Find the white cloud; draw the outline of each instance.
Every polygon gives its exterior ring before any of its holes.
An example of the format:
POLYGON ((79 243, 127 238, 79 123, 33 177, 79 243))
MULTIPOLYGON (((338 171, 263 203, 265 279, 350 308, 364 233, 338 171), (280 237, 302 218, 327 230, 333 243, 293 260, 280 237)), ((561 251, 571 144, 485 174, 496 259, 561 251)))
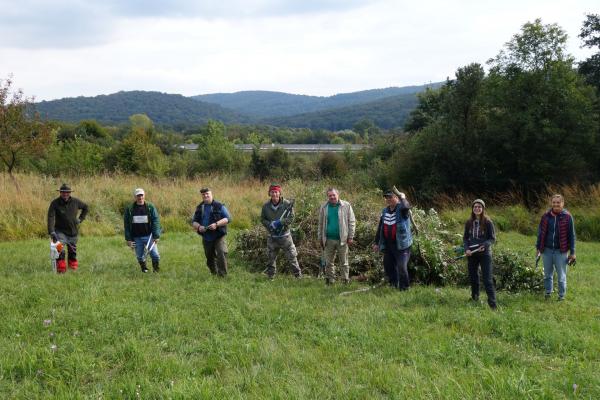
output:
POLYGON ((61 1, 51 8, 44 2, 25 0, 22 4, 42 13, 16 11, 12 8, 0 18, 0 78, 13 72, 16 85, 41 100, 70 96, 105 94, 123 90, 156 90, 187 95, 259 89, 318 95, 327 95, 371 88, 420 84, 452 77, 457 68, 472 62, 484 63, 497 53, 525 22, 541 17, 544 23, 558 23, 570 36, 569 51, 581 60, 590 52, 580 49, 577 36, 586 12, 593 12, 591 1, 576 1, 566 8, 563 1, 515 1, 412 2, 391 0, 346 2, 331 0, 324 3, 316 0, 297 2, 279 0, 206 2, 124 1, 111 0, 103 2, 61 1), (221 5, 211 9, 211 3, 221 5))

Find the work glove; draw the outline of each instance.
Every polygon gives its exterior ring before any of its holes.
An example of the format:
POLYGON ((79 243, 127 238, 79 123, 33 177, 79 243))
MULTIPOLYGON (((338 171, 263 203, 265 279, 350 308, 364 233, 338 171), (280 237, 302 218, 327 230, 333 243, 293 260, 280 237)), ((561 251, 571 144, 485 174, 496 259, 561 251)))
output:
POLYGON ((55 232, 51 232, 50 234, 51 238, 54 243, 58 241, 58 238, 55 232))
POLYGON ((270 225, 271 230, 276 230, 282 227, 283 225, 280 219, 279 219, 272 221, 270 225))

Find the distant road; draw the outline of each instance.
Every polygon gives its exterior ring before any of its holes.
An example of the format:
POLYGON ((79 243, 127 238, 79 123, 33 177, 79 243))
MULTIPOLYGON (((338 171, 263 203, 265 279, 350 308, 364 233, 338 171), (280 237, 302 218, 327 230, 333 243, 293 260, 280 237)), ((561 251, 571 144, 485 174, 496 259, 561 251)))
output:
MULTIPOLYGON (((369 145, 361 144, 351 144, 353 145, 345 144, 274 144, 263 144, 260 146, 260 150, 269 150, 277 148, 281 148, 291 153, 309 153, 332 152, 343 152, 347 150, 353 152, 362 150, 370 147, 369 145)), ((250 152, 254 149, 254 145, 250 144, 234 144, 236 149, 246 152, 250 152)), ((182 144, 177 147, 184 150, 195 151, 198 149, 198 144, 182 144)))

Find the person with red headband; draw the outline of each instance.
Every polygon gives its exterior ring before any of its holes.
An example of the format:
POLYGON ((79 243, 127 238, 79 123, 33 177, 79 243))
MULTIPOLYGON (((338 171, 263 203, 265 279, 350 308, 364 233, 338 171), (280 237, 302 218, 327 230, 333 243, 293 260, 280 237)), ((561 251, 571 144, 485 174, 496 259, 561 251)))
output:
POLYGON ((262 225, 267 229, 268 233, 267 246, 269 259, 267 268, 265 272, 269 279, 273 279, 276 272, 276 259, 280 249, 283 251, 292 269, 293 274, 297 278, 301 278, 302 274, 297 258, 297 251, 290 232, 290 225, 293 220, 294 215, 293 210, 293 201, 288 200, 283 198, 282 194, 281 186, 276 184, 271 184, 268 191, 270 199, 262 206, 261 219, 262 225))

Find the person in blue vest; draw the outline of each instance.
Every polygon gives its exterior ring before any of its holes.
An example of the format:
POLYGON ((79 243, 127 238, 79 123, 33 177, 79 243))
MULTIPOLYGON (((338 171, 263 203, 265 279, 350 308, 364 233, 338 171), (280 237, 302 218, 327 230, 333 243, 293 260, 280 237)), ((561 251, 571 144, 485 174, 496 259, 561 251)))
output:
POLYGON ((546 212, 542 217, 539 225, 536 246, 538 256, 542 255, 544 268, 544 277, 545 297, 550 298, 553 288, 553 280, 554 270, 556 270, 558 281, 558 300, 561 301, 565 299, 567 284, 567 265, 574 263, 576 259, 575 248, 576 237, 573 217, 564 207, 564 200, 563 196, 559 194, 554 194, 551 199, 551 209, 546 212))
POLYGON ((380 251, 384 253, 383 263, 385 273, 391 286, 400 290, 409 290, 409 276, 407 267, 411 252, 411 247, 413 240, 411 229, 411 224, 410 205, 403 193, 394 188, 393 190, 388 190, 383 194, 387 206, 382 210, 373 246, 373 251, 380 251))
POLYGON ((225 205, 213 199, 213 195, 210 188, 206 187, 199 190, 203 200, 196 208, 192 221, 192 227, 203 239, 203 244, 207 265, 211 274, 222 277, 226 276, 228 272, 227 259, 227 247, 225 239, 227 232, 227 226, 231 221, 231 217, 225 205))
POLYGON ((492 251, 491 248, 496 239, 494 225, 490 218, 485 214, 485 203, 482 199, 477 199, 472 202, 472 210, 470 218, 465 223, 463 238, 463 245, 467 259, 468 270, 471 286, 471 299, 476 302, 479 302, 480 281, 479 268, 481 266, 483 281, 487 296, 487 300, 489 307, 493 310, 497 310, 496 294, 493 277, 492 251))
POLYGON ((124 213, 124 232, 126 241, 129 246, 135 249, 136 256, 142 272, 147 274, 148 270, 146 260, 146 250, 150 255, 152 262, 153 272, 159 272, 159 263, 160 257, 157 245, 159 241, 161 232, 160 220, 158 212, 155 205, 145 200, 145 191, 141 188, 136 188, 134 192, 135 201, 127 206, 124 213))

